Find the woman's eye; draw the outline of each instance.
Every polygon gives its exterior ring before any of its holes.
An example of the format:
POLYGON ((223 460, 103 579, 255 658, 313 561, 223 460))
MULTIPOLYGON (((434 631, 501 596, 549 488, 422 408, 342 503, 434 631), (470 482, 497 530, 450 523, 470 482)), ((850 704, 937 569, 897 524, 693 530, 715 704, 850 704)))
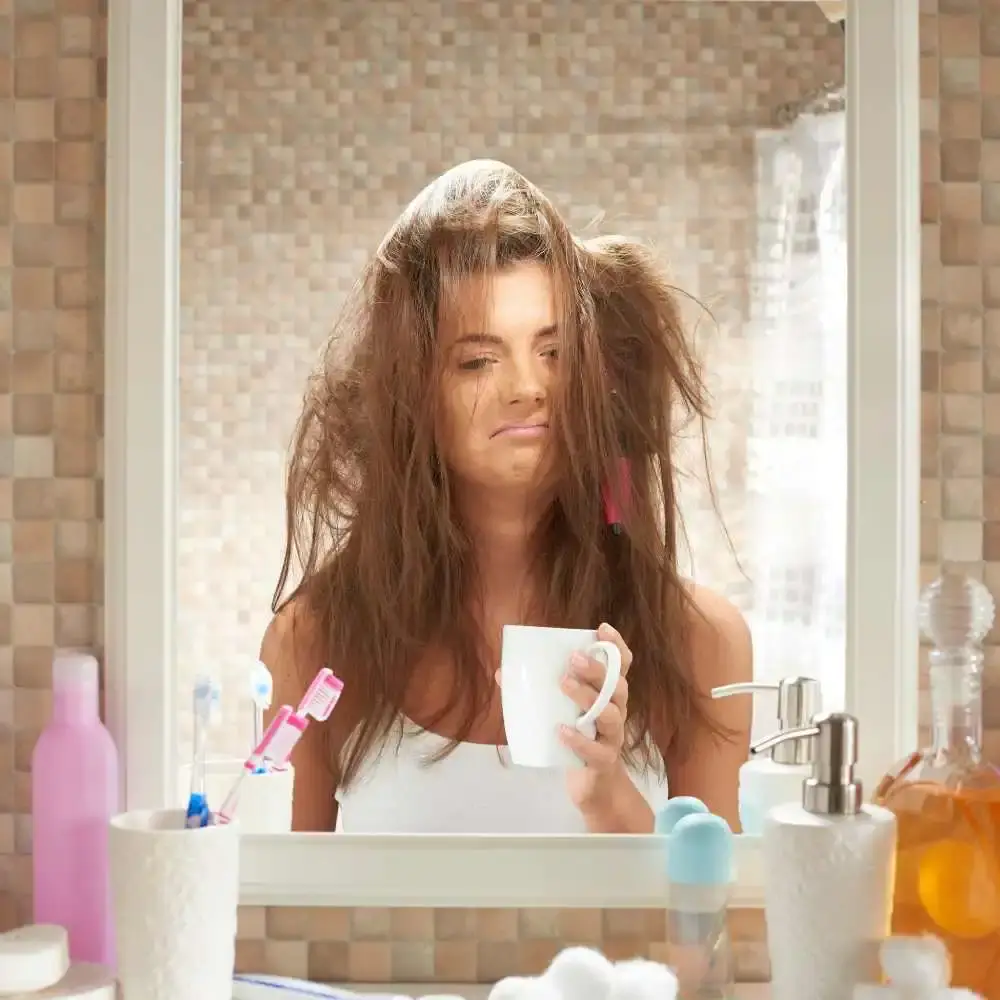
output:
POLYGON ((480 357, 464 361, 459 364, 459 369, 466 371, 479 371, 484 369, 491 363, 492 359, 485 357, 480 357))
POLYGON ((543 356, 550 360, 557 360, 559 356, 559 348, 554 346, 555 347, 548 348, 543 351, 543 356))

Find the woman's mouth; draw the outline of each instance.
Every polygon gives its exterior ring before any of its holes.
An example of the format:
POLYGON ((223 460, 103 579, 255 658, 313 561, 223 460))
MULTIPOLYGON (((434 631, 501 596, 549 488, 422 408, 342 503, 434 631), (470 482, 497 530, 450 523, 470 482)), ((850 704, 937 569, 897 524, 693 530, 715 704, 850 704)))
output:
POLYGON ((494 433, 493 437, 503 437, 519 439, 533 439, 544 436, 548 429, 548 424, 543 422, 510 424, 502 427, 494 433))

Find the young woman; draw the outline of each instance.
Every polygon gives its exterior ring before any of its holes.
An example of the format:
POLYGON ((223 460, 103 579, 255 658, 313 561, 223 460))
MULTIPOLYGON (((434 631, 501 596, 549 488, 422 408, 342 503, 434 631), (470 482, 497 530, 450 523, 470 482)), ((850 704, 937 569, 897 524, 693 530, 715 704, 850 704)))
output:
MULTIPOLYGON (((745 621, 726 599, 679 577, 673 448, 678 421, 707 414, 706 392, 680 322, 676 294, 648 252, 622 237, 576 240, 541 192, 510 167, 494 161, 473 161, 447 172, 419 194, 389 231, 363 278, 356 308, 331 340, 321 368, 311 380, 293 447, 287 486, 288 538, 273 620, 263 640, 262 658, 275 675, 275 703, 296 703, 316 671, 326 664, 346 682, 343 697, 329 723, 311 727, 295 754, 295 829, 361 832, 650 832, 655 805, 667 795, 697 795, 738 830, 737 774, 747 757, 751 712, 748 699, 709 700, 711 687, 752 678, 751 643, 745 621), (501 626, 515 623, 590 628, 619 645, 627 669, 592 741, 572 731, 560 735, 586 766, 567 772, 515 768, 507 761, 497 675, 501 626), (606 486, 623 492, 621 531, 608 529, 601 493, 606 486), (299 582, 286 597, 285 586, 293 567, 299 582)), ((603 677, 600 664, 585 660, 565 664, 564 691, 585 710, 593 703, 603 677)))

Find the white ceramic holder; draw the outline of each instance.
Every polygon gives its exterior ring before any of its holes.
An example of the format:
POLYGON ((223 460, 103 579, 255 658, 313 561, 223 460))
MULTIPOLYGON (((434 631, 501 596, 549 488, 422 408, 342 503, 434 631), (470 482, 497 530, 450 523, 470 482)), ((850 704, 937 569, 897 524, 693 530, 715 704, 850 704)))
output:
MULTIPOLYGON (((236 815, 240 823, 241 832, 245 834, 270 834, 291 832, 294 782, 294 768, 290 765, 284 770, 248 775, 241 783, 236 815)), ((244 759, 235 757, 211 757, 206 763, 205 789, 210 809, 214 810, 220 807, 243 770, 244 759)), ((186 807, 190 792, 191 764, 184 764, 179 771, 176 804, 180 808, 186 807)))
POLYGON ((239 823, 189 830, 184 828, 185 810, 135 811, 111 819, 109 848, 120 985, 123 1000, 231 1000, 239 887, 239 823))

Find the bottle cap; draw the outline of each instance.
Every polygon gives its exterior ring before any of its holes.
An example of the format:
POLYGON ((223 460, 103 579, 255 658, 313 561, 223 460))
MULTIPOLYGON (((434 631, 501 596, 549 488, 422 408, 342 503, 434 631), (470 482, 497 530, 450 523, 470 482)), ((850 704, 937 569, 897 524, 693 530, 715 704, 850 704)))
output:
POLYGON ((681 819, 691 815, 709 814, 708 808, 700 799, 690 796, 679 796, 668 800, 666 804, 657 812, 655 817, 654 832, 658 834, 670 834, 681 819))
POLYGON ((669 836, 668 845, 667 870, 668 878, 672 883, 693 886, 716 886, 730 884, 733 880, 733 835, 726 821, 715 814, 690 814, 678 822, 669 836))
POLYGON ((96 658, 89 654, 77 651, 60 651, 55 654, 53 662, 52 679, 54 689, 73 687, 97 687, 99 680, 99 670, 96 658))

